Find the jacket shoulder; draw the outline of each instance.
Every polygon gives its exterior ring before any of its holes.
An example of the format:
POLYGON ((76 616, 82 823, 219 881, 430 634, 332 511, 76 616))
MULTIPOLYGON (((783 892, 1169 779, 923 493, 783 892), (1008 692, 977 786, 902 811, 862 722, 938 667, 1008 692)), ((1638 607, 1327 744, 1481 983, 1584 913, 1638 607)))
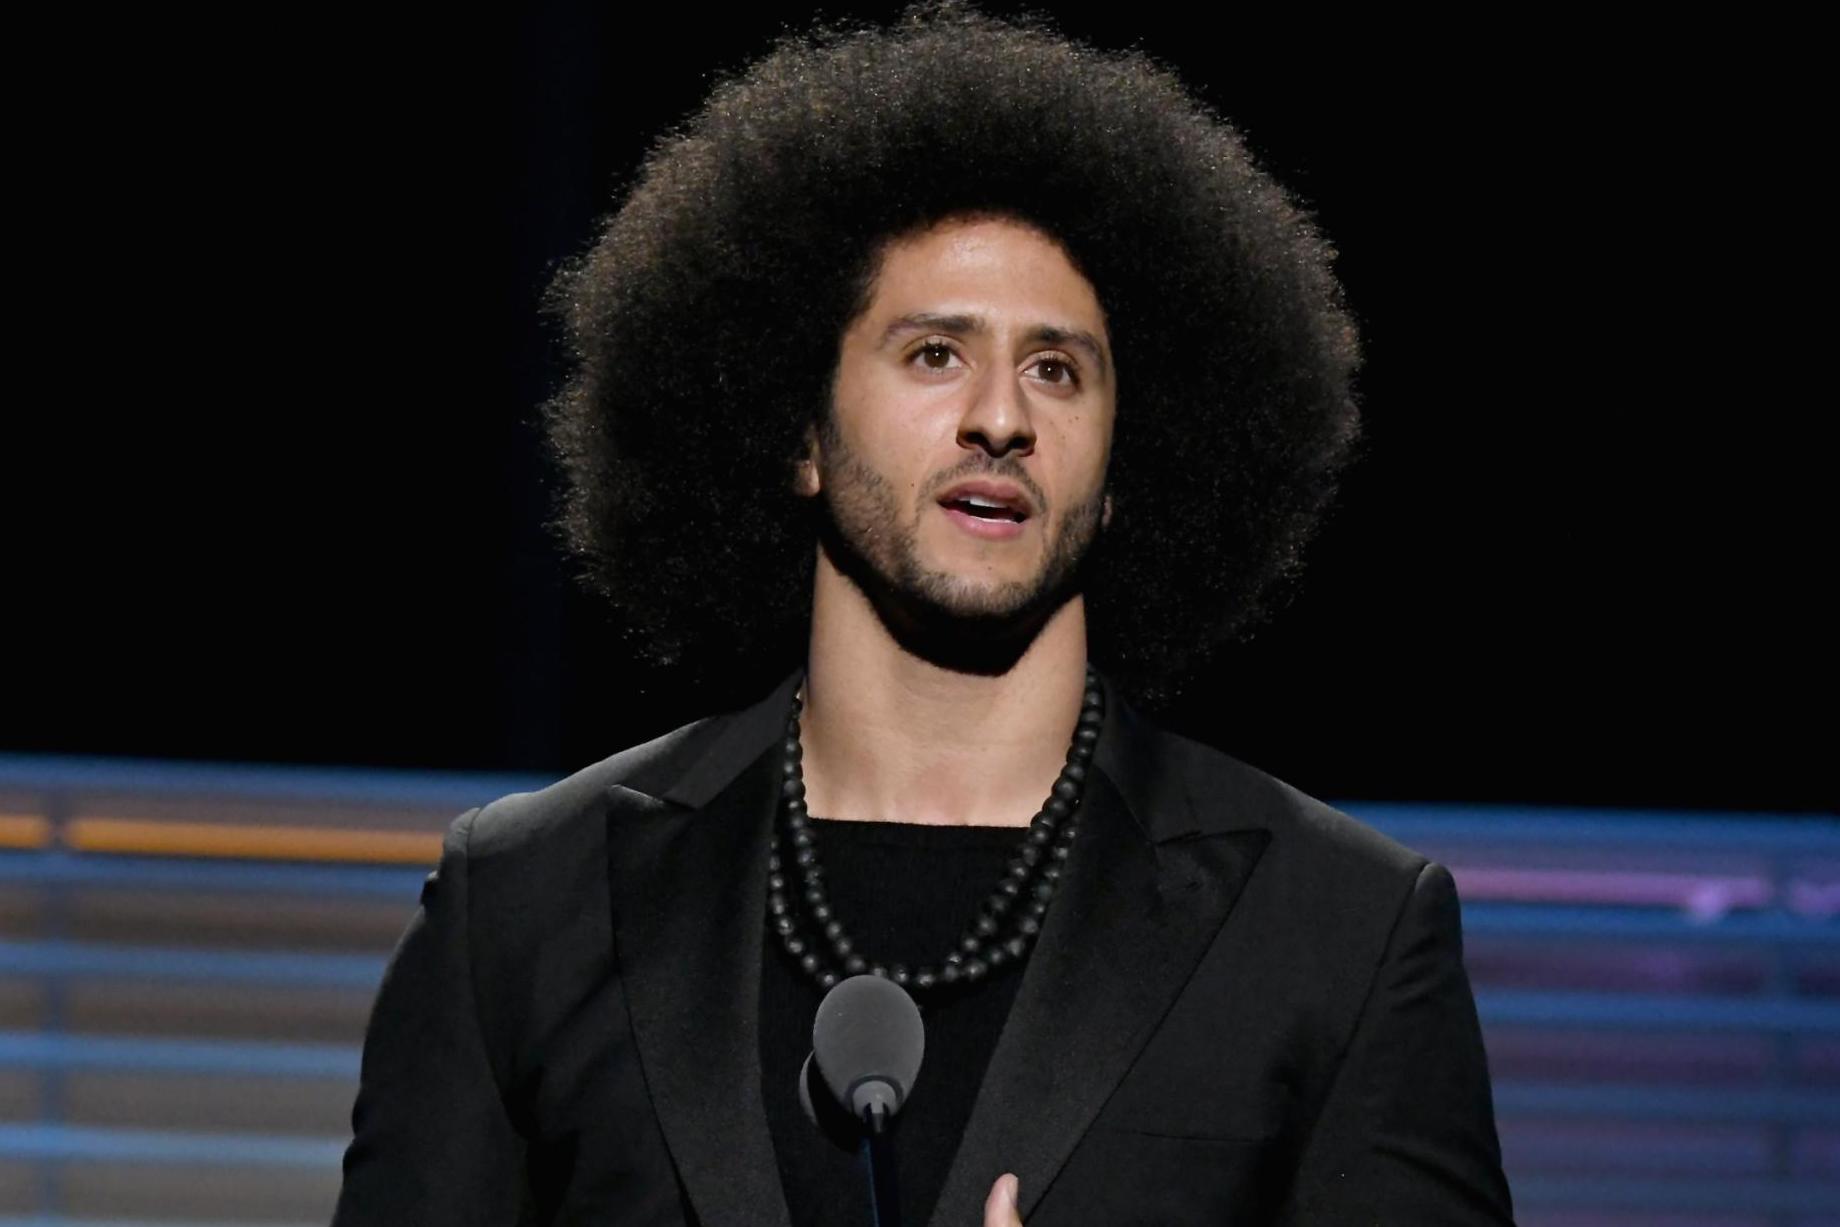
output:
POLYGON ((1414 880, 1428 858, 1345 812, 1217 748, 1174 733, 1166 733, 1166 761, 1176 765, 1184 781, 1190 807, 1200 829, 1209 832, 1259 826, 1271 832, 1270 852, 1328 874, 1414 880))
POLYGON ((721 725, 724 717, 716 716, 694 721, 653 739, 611 755, 541 789, 509 794, 481 808, 473 819, 466 852, 474 863, 527 853, 545 847, 578 849, 603 839, 608 792, 617 786, 652 795, 669 787, 696 758, 721 725))

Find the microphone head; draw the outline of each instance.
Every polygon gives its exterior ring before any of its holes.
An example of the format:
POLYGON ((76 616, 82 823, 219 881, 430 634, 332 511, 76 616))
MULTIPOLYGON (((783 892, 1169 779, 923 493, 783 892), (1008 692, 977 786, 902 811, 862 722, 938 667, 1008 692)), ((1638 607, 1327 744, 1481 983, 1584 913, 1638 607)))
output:
POLYGON ((854 1120, 861 1121, 867 1116, 885 1123, 906 1101, 921 1066, 924 1050, 924 1026, 917 1006, 905 990, 888 979, 861 974, 838 982, 820 1003, 814 1023, 812 1060, 825 1087, 854 1120))

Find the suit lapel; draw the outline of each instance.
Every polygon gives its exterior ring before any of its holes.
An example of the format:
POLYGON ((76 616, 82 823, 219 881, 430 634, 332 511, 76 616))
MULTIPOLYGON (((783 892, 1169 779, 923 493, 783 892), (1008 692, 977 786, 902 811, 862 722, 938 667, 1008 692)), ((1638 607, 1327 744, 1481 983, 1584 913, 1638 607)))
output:
POLYGON ((1023 1215, 1030 1213, 1196 968, 1263 851, 1269 832, 1255 829, 1199 831, 1178 764, 1165 760, 1158 733, 1140 722, 1115 694, 1082 805, 1080 832, 1064 879, 1027 968, 930 1222, 933 1227, 957 1227, 979 1221, 983 1202, 995 1177, 1010 1170, 1020 1178, 1023 1215))
POLYGON ((728 719, 690 768, 657 796, 614 785, 613 822, 626 824, 608 840, 616 945, 640 1062, 665 1138, 696 1216, 705 1227, 788 1227, 789 1221, 762 1099, 757 1015, 765 910, 765 863, 778 779, 776 760, 763 752, 783 725, 793 681, 759 704, 728 719))

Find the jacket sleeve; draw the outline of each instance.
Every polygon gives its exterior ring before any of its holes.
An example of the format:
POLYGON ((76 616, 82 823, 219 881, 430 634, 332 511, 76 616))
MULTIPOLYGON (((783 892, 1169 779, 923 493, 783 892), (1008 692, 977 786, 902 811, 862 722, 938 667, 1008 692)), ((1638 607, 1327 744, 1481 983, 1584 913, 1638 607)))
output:
POLYGON ((364 1042, 360 1085, 352 1115, 354 1136, 344 1157, 343 1182, 332 1227, 506 1227, 519 1221, 523 1182, 523 1146, 509 1119, 488 1054, 477 1011, 468 940, 468 841, 478 809, 457 818, 447 834, 440 863, 423 886, 420 906, 395 951, 376 998, 364 1042))
POLYGON ((1454 881, 1446 868, 1431 861, 1422 868, 1396 922, 1357 1026, 1301 1155, 1289 1203, 1280 1221, 1286 1227, 1420 1227, 1512 1224, 1511 1198, 1501 1163, 1485 1053, 1473 995, 1463 964, 1459 905, 1454 881))

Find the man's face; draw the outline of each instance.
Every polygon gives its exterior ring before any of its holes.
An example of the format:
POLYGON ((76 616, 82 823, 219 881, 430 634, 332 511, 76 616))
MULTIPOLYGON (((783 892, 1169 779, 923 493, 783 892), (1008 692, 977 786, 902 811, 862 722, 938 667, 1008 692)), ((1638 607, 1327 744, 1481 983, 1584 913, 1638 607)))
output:
POLYGON ((1115 413, 1114 376, 1105 320, 1093 288, 1049 237, 1014 220, 955 219, 887 246, 868 308, 842 335, 832 409, 800 479, 804 490, 824 497, 839 537, 896 593, 946 615, 1002 619, 1029 612, 1059 592, 1096 536, 1105 512, 1104 482, 1115 413))

